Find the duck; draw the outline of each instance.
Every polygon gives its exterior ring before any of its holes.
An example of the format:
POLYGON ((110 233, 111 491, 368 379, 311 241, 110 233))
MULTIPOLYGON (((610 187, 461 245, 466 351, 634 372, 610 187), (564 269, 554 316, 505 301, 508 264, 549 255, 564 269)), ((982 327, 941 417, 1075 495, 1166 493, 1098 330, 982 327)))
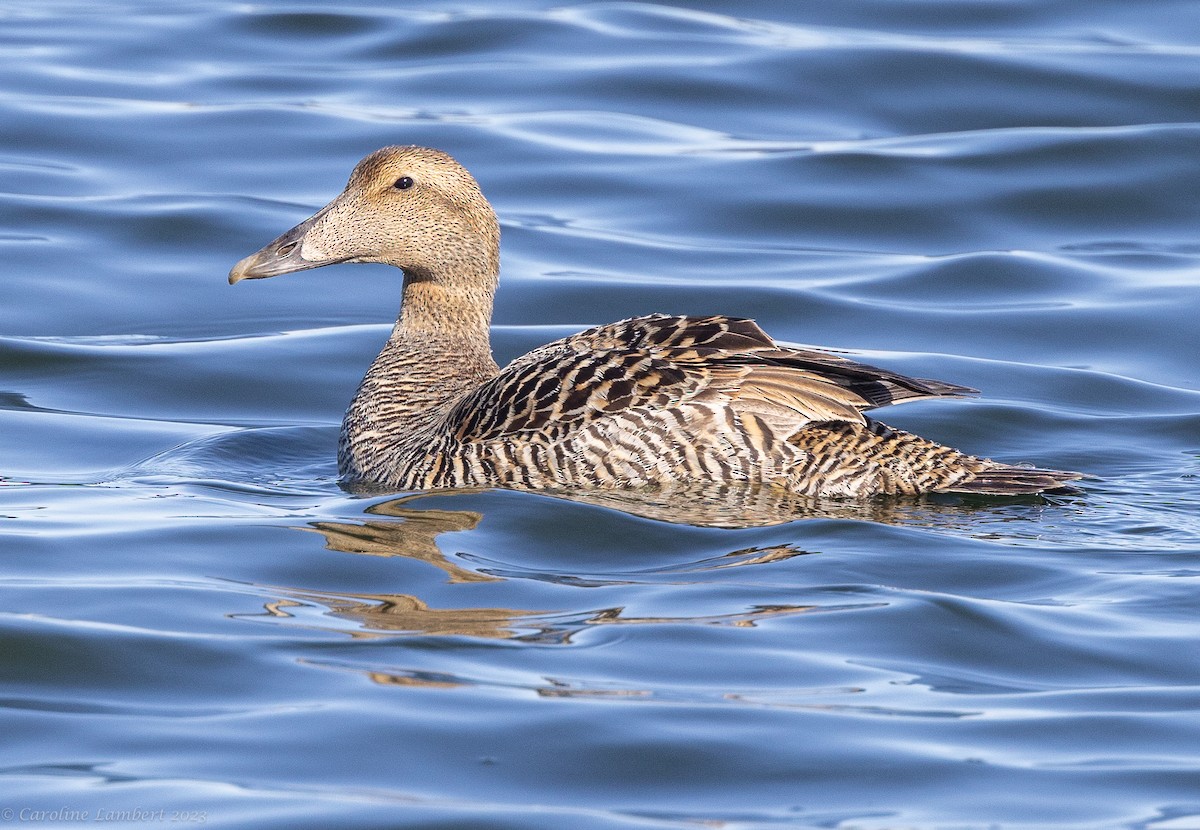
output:
POLYGON ((345 263, 385 263, 403 271, 399 317, 345 412, 338 443, 338 466, 343 482, 399 491, 462 488, 593 491, 745 484, 803 497, 855 499, 937 493, 1014 495, 1070 490, 1079 473, 1009 464, 977 457, 876 421, 865 413, 898 403, 975 394, 976 390, 958 384, 909 376, 863 363, 826 349, 779 344, 750 319, 719 315, 687 316, 656 313, 600 325, 534 349, 501 369, 491 355, 490 324, 500 271, 500 225, 495 211, 468 170, 440 149, 392 145, 369 154, 354 167, 344 191, 319 211, 232 267, 229 284, 345 263))

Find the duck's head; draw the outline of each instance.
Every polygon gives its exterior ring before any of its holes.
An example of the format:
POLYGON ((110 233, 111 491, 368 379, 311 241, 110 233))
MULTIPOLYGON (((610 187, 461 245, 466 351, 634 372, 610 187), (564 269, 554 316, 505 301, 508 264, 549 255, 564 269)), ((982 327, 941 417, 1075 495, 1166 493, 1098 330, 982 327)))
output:
POLYGON ((447 154, 435 149, 411 147, 385 147, 364 158, 355 168, 344 191, 328 205, 257 252, 237 263, 228 275, 230 284, 345 262, 378 262, 397 266, 405 272, 407 281, 482 281, 494 284, 498 270, 499 226, 495 214, 471 174, 447 154))

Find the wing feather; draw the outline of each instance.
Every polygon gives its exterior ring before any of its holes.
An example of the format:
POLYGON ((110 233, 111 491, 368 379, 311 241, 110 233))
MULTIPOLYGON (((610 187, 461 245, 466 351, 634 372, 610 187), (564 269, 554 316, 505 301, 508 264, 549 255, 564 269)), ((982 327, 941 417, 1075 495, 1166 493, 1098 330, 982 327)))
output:
POLYGON ((676 407, 691 401, 718 403, 763 417, 774 428, 797 429, 811 422, 838 421, 864 423, 864 410, 909 400, 970 394, 976 390, 944 382, 906 376, 825 351, 779 346, 750 319, 653 315, 593 328, 543 346, 513 361, 495 377, 462 398, 445 416, 454 435, 459 441, 484 441, 536 430, 553 436, 626 410, 676 407))

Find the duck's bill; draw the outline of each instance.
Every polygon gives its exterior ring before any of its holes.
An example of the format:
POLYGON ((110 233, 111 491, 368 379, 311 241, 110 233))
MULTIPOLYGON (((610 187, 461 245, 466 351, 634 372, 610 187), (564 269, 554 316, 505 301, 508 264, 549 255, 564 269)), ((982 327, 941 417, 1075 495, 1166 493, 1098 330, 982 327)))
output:
POLYGON ((345 258, 314 256, 311 244, 306 252, 305 237, 315 221, 325 212, 324 210, 288 231, 259 251, 239 261, 230 271, 228 280, 231 285, 246 279, 260 279, 319 267, 345 261, 345 258))

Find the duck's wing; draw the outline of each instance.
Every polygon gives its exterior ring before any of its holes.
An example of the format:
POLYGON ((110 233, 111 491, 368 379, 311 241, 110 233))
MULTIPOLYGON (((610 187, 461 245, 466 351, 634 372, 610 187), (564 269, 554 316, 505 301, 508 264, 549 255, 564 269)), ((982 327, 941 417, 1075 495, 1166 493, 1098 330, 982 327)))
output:
POLYGON ((630 409, 669 409, 693 402, 728 406, 763 417, 767 423, 790 431, 814 422, 843 421, 864 422, 863 410, 909 400, 970 394, 976 390, 944 382, 908 377, 824 351, 779 346, 751 320, 719 316, 695 317, 656 315, 626 320, 588 330, 543 346, 513 361, 495 377, 467 395, 447 414, 447 427, 459 441, 487 440, 532 431, 559 432, 630 409))

